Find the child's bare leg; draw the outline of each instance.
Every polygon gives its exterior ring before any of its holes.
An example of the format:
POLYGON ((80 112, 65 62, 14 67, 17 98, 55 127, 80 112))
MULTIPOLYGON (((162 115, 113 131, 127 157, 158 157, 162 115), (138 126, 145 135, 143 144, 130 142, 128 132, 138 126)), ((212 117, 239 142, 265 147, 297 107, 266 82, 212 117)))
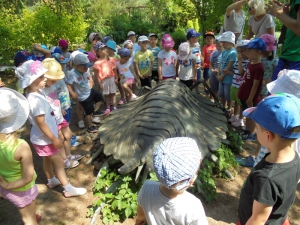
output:
POLYGON ((95 110, 96 112, 99 108, 100 110, 101 103, 103 102, 100 101, 96 103, 95 104, 95 110))
POLYGON ((234 115, 236 116, 240 114, 240 107, 235 101, 234 108, 234 115))
POLYGON ((125 99, 124 91, 122 86, 120 82, 118 82, 117 86, 119 90, 120 94, 122 100, 125 99))
POLYGON ((35 200, 30 203, 30 204, 23 208, 19 208, 19 211, 21 215, 23 221, 25 225, 36 225, 38 224, 36 220, 36 202, 35 200))
POLYGON ((132 91, 128 85, 129 84, 125 82, 124 84, 123 82, 123 87, 126 92, 130 94, 131 97, 133 93, 132 91))
POLYGON ((82 121, 83 119, 83 108, 81 104, 77 101, 76 100, 77 111, 76 109, 77 113, 78 121, 82 121))
POLYGON ((106 94, 108 95, 105 95, 105 100, 107 110, 108 109, 110 109, 110 94, 106 94))
POLYGON ((113 93, 111 95, 110 93, 110 98, 111 98, 115 109, 116 107, 117 109, 116 95, 117 94, 113 93))
POLYGON ((64 186, 68 184, 69 182, 67 178, 66 172, 65 171, 63 158, 59 155, 61 154, 55 154, 46 158, 49 158, 50 162, 52 162, 55 169, 56 175, 58 179, 61 183, 64 186))
POLYGON ((63 140, 65 152, 66 156, 69 156, 71 153, 71 143, 72 133, 68 125, 67 127, 65 127, 61 128, 61 132, 63 136, 64 140, 63 140))
MULTIPOLYGON (((67 157, 65 146, 63 146, 60 150, 60 152, 59 152, 61 156, 63 159, 64 160, 66 160, 66 155, 67 157)), ((65 139, 61 130, 58 132, 59 138, 63 143, 65 140, 65 139)))
MULTIPOLYGON (((132 86, 132 93, 136 94, 137 88, 136 87, 136 83, 133 83, 132 86)), ((157 83, 158 85, 158 80, 157 83)))
MULTIPOLYGON (((43 157, 43 169, 47 179, 50 179, 54 177, 54 172, 51 160, 50 159, 48 155, 47 157, 43 157)), ((60 156, 62 159, 61 155, 60 156)))
POLYGON ((86 119, 88 126, 92 126, 93 125, 91 117, 91 115, 86 115, 86 119))
POLYGON ((254 134, 255 132, 255 123, 252 119, 248 118, 246 120, 246 130, 250 131, 251 134, 254 134))

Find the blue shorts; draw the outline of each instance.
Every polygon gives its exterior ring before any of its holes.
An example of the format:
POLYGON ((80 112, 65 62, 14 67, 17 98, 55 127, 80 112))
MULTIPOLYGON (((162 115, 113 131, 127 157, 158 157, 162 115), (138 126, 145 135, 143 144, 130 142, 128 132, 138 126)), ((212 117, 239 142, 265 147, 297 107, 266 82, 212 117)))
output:
POLYGON ((201 68, 198 68, 197 71, 197 80, 201 79, 201 68))
POLYGON ((276 80, 279 72, 284 69, 295 70, 300 70, 300 61, 291 61, 284 59, 280 58, 278 62, 278 64, 274 70, 272 76, 272 81, 276 80))
POLYGON ((227 84, 220 82, 219 83, 219 96, 220 98, 224 98, 226 101, 230 101, 230 90, 231 84, 227 84))
POLYGON ((210 74, 209 73, 210 69, 208 68, 204 68, 203 73, 203 78, 206 80, 210 78, 210 74))
POLYGON ((66 120, 69 124, 72 117, 71 108, 70 108, 66 110, 65 109, 66 115, 63 116, 65 120, 66 120))
POLYGON ((210 76, 211 80, 210 78, 210 85, 213 92, 218 92, 219 88, 219 82, 217 78, 217 74, 215 73, 211 73, 210 76))

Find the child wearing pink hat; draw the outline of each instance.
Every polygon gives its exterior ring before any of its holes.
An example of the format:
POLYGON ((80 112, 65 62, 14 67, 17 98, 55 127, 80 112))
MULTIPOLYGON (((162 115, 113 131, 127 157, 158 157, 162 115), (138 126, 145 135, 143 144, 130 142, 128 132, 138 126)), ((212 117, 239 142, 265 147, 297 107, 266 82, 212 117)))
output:
POLYGON ((177 57, 176 52, 172 51, 172 49, 174 46, 174 42, 172 38, 169 34, 164 34, 162 38, 161 45, 162 43, 163 50, 159 52, 158 57, 158 67, 159 81, 160 81, 171 78, 174 79, 176 78, 176 71, 177 57))

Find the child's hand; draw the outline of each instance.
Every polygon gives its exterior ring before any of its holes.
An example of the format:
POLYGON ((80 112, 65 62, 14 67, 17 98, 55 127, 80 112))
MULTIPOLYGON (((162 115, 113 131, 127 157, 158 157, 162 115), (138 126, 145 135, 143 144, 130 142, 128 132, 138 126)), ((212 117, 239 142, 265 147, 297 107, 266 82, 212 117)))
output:
POLYGON ((145 77, 140 75, 140 79, 145 79, 145 77))
POLYGON ((3 189, 7 189, 7 187, 9 183, 1 176, 0 177, 0 187, 5 188, 3 189))
POLYGON ((61 109, 62 114, 64 117, 67 113, 65 110, 61 109))
POLYGON ((225 75, 230 73, 230 71, 226 69, 224 69, 223 71, 222 69, 222 74, 226 74, 225 75))
POLYGON ((76 100, 78 99, 78 96, 76 92, 75 92, 71 94, 73 99, 76 100))
POLYGON ((141 86, 141 83, 139 79, 135 82, 137 82, 138 86, 141 86))
POLYGON ((242 61, 243 59, 242 60, 242 55, 240 51, 238 54, 238 61, 242 61))
POLYGON ((222 76, 217 76, 218 81, 221 82, 222 82, 223 78, 222 76))
POLYGON ((0 87, 5 87, 5 83, 1 81, 0 82, 0 87))
POLYGON ((197 77, 193 77, 193 82, 195 83, 197 81, 197 77))
POLYGON ((64 146, 63 145, 62 141, 58 138, 54 137, 56 138, 54 138, 51 140, 53 145, 54 145, 55 148, 60 149, 64 146))
POLYGON ((145 225, 146 223, 146 221, 144 220, 136 220, 136 221, 135 225, 145 225))
POLYGON ((100 84, 98 85, 100 90, 103 91, 103 87, 102 83, 98 83, 100 84))
POLYGON ((253 100, 247 99, 246 103, 249 108, 252 107, 253 107, 253 100))

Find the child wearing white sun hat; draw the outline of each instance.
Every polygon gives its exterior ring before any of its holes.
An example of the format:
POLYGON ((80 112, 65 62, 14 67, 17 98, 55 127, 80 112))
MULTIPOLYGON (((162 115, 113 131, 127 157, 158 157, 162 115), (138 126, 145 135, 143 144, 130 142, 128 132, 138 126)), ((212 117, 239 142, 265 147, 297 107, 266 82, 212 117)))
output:
POLYGON ((18 138, 21 128, 25 123, 28 117, 29 111, 29 104, 26 98, 18 92, 8 88, 2 87, 0 91, 1 106, 0 111, 0 188, 0 196, 8 200, 12 203, 19 209, 22 219, 25 224, 37 224, 37 220, 41 220, 41 215, 35 215, 36 208, 36 204, 35 200, 38 194, 38 190, 35 181, 37 176, 35 172, 30 148, 27 142, 22 139, 18 138))
POLYGON ((48 182, 47 187, 52 188, 61 184, 64 186, 64 196, 67 197, 77 196, 85 194, 87 190, 84 188, 75 188, 68 181, 64 167, 64 162, 62 157, 59 153, 63 145, 61 141, 58 137, 58 131, 55 117, 52 109, 50 105, 47 101, 44 94, 39 90, 45 88, 46 82, 44 75, 48 70, 44 67, 42 63, 38 61, 29 60, 17 68, 16 67, 15 73, 19 79, 21 88, 25 88, 26 96, 29 102, 30 107, 29 120, 32 125, 30 136, 30 140, 39 156, 43 157, 43 166, 48 182), (54 166, 57 178, 55 177, 53 168, 54 166))

